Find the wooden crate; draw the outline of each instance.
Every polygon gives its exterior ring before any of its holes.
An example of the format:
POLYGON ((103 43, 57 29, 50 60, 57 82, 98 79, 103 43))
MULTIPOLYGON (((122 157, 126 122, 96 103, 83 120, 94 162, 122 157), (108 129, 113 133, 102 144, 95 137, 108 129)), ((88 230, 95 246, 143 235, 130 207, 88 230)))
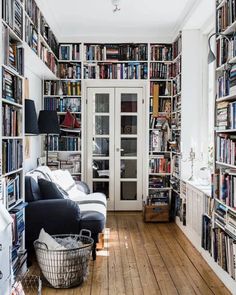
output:
POLYGON ((104 248, 104 241, 105 243, 104 238, 104 233, 99 233, 99 240, 97 244, 96 245, 96 249, 99 250, 103 250, 104 248))
POLYGON ((143 207, 143 218, 144 222, 169 222, 169 206, 168 204, 156 205, 146 205, 146 203, 143 207))

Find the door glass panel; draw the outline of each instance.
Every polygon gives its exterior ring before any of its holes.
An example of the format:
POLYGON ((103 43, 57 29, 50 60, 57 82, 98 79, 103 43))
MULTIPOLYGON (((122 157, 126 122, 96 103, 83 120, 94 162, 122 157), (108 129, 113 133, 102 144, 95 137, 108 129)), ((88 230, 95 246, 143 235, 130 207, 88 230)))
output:
POLYGON ((93 155, 100 156, 109 156, 109 138, 95 138, 93 141, 93 155))
POLYGON ((95 116, 95 134, 98 135, 108 135, 109 133, 109 116, 95 116))
POLYGON ((121 141, 121 156, 137 156, 137 139, 135 138, 122 138, 121 141))
POLYGON ((109 178, 109 160, 93 160, 93 178, 109 178))
POLYGON ((121 134, 137 134, 137 116, 121 116, 121 134))
POLYGON ((120 186, 121 196, 121 200, 137 200, 137 183, 135 182, 121 182, 120 186))
POLYGON ((104 193, 108 199, 109 197, 109 183, 108 181, 106 182, 93 182, 93 192, 97 192, 104 193))
POLYGON ((137 176, 137 160, 121 160, 121 178, 136 178, 137 176))
POLYGON ((109 113, 109 94, 105 93, 103 94, 96 94, 95 97, 95 112, 98 113, 109 113))
POLYGON ((125 94, 121 94, 121 112, 137 112, 137 94, 132 94, 134 93, 128 94, 130 93, 123 93, 125 94))

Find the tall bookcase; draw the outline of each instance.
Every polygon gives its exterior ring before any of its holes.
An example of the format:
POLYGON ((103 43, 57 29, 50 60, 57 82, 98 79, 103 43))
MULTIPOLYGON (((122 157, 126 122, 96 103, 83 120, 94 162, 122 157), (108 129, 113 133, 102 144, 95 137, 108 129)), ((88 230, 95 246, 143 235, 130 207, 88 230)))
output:
POLYGON ((66 116, 68 110, 70 114, 75 117, 79 125, 74 129, 61 128, 61 135, 49 135, 49 165, 54 168, 68 169, 76 180, 81 180, 83 168, 82 153, 82 125, 83 127, 82 113, 84 108, 81 93, 81 79, 82 75, 81 58, 81 43, 76 43, 74 44, 60 44, 59 47, 58 74, 58 80, 45 80, 44 82, 43 99, 44 109, 57 111, 59 123, 61 126, 66 116))
POLYGON ((151 204, 155 198, 159 202, 169 203, 171 195, 171 186, 170 182, 171 174, 171 152, 169 144, 171 137, 171 128, 170 124, 173 86, 172 75, 172 62, 173 58, 172 49, 172 44, 150 44, 149 73, 150 87, 149 118, 149 161, 148 165, 149 169, 148 182, 148 196, 151 204))
POLYGON ((233 1, 216 1, 216 91, 215 114, 215 173, 213 176, 213 187, 212 196, 214 199, 214 205, 213 218, 207 227, 212 239, 212 255, 216 263, 229 274, 228 280, 233 287, 230 277, 235 281, 236 275, 235 263, 236 247, 236 193, 235 189, 236 177, 236 159, 235 155, 236 137, 236 115, 235 108, 236 104, 235 77, 235 62, 236 58, 235 43, 235 33, 236 25, 235 4, 233 1))
POLYGON ((173 86, 172 100, 171 121, 171 132, 172 132, 170 148, 171 148, 172 162, 172 175, 171 180, 172 194, 175 206, 174 206, 176 211, 174 215, 178 212, 182 212, 182 216, 179 216, 184 222, 185 218, 185 204, 186 200, 180 197, 184 195, 180 193, 181 187, 181 97, 182 79, 181 75, 182 63, 182 36, 183 35, 179 34, 173 44, 173 62, 172 66, 173 86))
POLYGON ((24 163, 23 158, 24 134, 24 41, 24 11, 23 2, 18 0, 2 0, 1 23, 1 33, 3 40, 1 48, 0 60, 1 64, 1 98, 0 102, 1 106, 1 149, 1 193, 3 202, 13 219, 12 230, 12 246, 10 250, 9 257, 11 261, 11 273, 9 279, 9 283, 15 283, 11 279, 23 274, 26 270, 26 262, 27 254, 25 249, 24 236, 25 223, 24 220, 24 209, 26 204, 24 201, 24 176, 23 167, 24 163))

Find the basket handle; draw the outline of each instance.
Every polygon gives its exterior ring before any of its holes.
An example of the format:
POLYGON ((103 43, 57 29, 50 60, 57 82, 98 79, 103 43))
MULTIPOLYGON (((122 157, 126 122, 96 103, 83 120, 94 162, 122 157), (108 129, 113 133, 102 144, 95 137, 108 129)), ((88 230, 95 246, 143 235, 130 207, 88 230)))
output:
POLYGON ((85 236, 91 237, 91 231, 86 229, 81 229, 79 235, 83 235, 84 232, 85 234, 85 236))
POLYGON ((40 242, 37 240, 33 243, 37 246, 38 245, 42 247, 43 245, 43 249, 44 248, 48 250, 48 248, 46 244, 42 242, 40 242))

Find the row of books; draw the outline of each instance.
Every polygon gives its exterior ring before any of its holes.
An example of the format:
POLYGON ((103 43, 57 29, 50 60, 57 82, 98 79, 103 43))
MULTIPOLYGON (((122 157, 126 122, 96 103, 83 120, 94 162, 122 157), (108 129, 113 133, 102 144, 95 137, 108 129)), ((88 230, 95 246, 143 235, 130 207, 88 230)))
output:
POLYGON ((20 112, 20 110, 13 106, 11 106, 7 104, 3 104, 2 107, 2 132, 3 136, 20 136, 21 134, 22 125, 21 124, 22 116, 20 112))
POLYGON ((21 103, 22 101, 22 79, 19 77, 12 74, 8 71, 4 69, 3 68, 2 77, 3 81, 2 82, 2 96, 3 98, 16 103, 21 103))
POLYGON ((18 42, 12 39, 10 36, 9 28, 4 25, 3 26, 2 28, 3 44, 2 52, 3 56, 3 62, 5 65, 10 67, 21 75, 25 74, 24 73, 24 50, 21 44, 18 42))
MULTIPOLYGON (((170 113, 171 111, 171 102, 170 98, 166 98, 162 97, 163 98, 159 98, 159 110, 157 111, 161 112, 170 113)), ((153 100, 151 97, 150 102, 150 112, 153 112, 153 100)))
POLYGON ((232 165, 236 165, 236 136, 234 135, 220 134, 222 135, 217 136, 216 153, 216 160, 219 162, 226 163, 232 165))
POLYGON ((216 109, 216 125, 219 130, 234 129, 236 128, 236 102, 229 102, 225 101, 217 104, 216 109))
POLYGON ((216 82, 216 90, 217 98, 222 98, 220 97, 228 96, 230 93, 230 81, 229 76, 230 72, 228 70, 224 71, 223 71, 221 75, 220 74, 216 82))
POLYGON ((58 71, 57 61, 53 53, 45 46, 44 47, 44 43, 41 43, 40 50, 40 57, 41 59, 54 74, 57 75, 58 71))
POLYGON ((150 125, 150 129, 161 129, 164 125, 164 124, 168 123, 167 117, 164 115, 159 115, 158 117, 154 117, 151 115, 150 114, 150 119, 149 123, 150 125))
POLYGON ((153 189, 158 188, 158 189, 162 188, 166 188, 170 187, 170 177, 168 176, 153 176, 149 175, 149 188, 153 189))
POLYGON ((34 24, 37 29, 38 27, 38 23, 39 9, 35 1, 33 0, 25 0, 25 10, 28 16, 30 17, 34 24))
POLYGON ((172 45, 168 45, 164 44, 165 45, 159 44, 151 44, 151 53, 150 57, 152 61, 172 61, 172 45))
POLYGON ((159 85, 159 95, 162 96, 171 96, 172 94, 172 86, 170 81, 163 81, 153 82, 154 81, 150 82, 150 96, 153 96, 153 93, 154 85, 159 85))
POLYGON ((223 32, 235 21, 236 17, 236 5, 235 1, 229 0, 231 1, 225 1, 225 3, 217 10, 216 15, 216 32, 219 33, 223 32))
POLYGON ((53 95, 76 96, 80 96, 81 94, 81 82, 79 81, 71 82, 73 81, 59 81, 51 80, 47 80, 45 81, 44 82, 44 95, 53 95))
POLYGON ((171 119, 171 126, 172 130, 179 129, 181 128, 181 113, 179 112, 177 113, 173 113, 171 119))
POLYGON ((7 177, 3 179, 3 189, 5 192, 6 203, 8 210, 19 201, 22 197, 21 192, 21 187, 20 176, 21 175, 17 174, 10 177, 7 177))
POLYGON ((224 64, 226 63, 229 58, 231 54, 230 52, 230 48, 228 40, 224 38, 221 38, 217 40, 216 47, 217 52, 216 56, 217 56, 216 62, 216 66, 219 67, 224 64))
POLYGON ((158 205, 169 204, 169 192, 165 191, 158 191, 160 192, 149 193, 149 197, 148 195, 146 202, 146 205, 158 205))
POLYGON ((84 45, 84 50, 85 54, 84 59, 90 61, 88 60, 107 61, 127 61, 131 60, 135 61, 146 61, 147 59, 147 54, 148 50, 146 44, 111 44, 107 45, 99 44, 101 45, 86 44, 88 45, 84 45))
POLYGON ((47 110, 62 112, 67 112, 65 111, 69 110, 72 112, 81 112, 81 99, 79 98, 69 98, 51 97, 44 97, 44 109, 47 110))
POLYGON ((213 255, 214 259, 224 270, 228 272, 230 276, 234 279, 236 278, 236 246, 235 239, 227 234, 225 231, 218 227, 213 229, 213 255))
POLYGON ((179 178, 180 176, 180 166, 181 160, 180 162, 180 157, 176 155, 174 155, 172 161, 172 165, 173 169, 172 167, 173 171, 172 172, 174 177, 175 177, 179 178))
POLYGON ((36 28, 31 22, 28 18, 25 18, 25 41, 33 51, 37 54, 38 54, 38 37, 39 39, 38 33, 36 28))
POLYGON ((228 206, 233 207, 231 208, 236 208, 236 170, 226 169, 219 169, 219 171, 213 175, 213 197, 220 200, 228 206))
POLYGON ((150 63, 150 79, 168 79, 172 77, 172 69, 171 65, 163 63, 150 63))
POLYGON ((77 151, 81 149, 81 141, 79 137, 65 136, 50 135, 48 139, 48 149, 51 151, 77 151))
POLYGON ((3 20, 7 23, 16 34, 16 35, 22 39, 23 37, 23 10, 21 4, 19 0, 2 0, 2 16, 3 20))
POLYGON ((180 96, 173 97, 172 104, 172 112, 181 112, 181 107, 182 109, 181 104, 181 96, 179 95, 180 96))
POLYGON ((163 130, 152 130, 154 131, 150 132, 150 144, 149 151, 153 152, 166 151, 168 150, 168 133, 163 130))
POLYGON ((181 90, 181 81, 182 83, 181 75, 177 75, 174 81, 173 82, 173 95, 177 95, 180 94, 181 90))
POLYGON ((59 49, 59 59, 62 60, 77 60, 77 61, 81 59, 80 52, 80 44, 60 44, 59 49))
POLYGON ((171 171, 171 163, 170 158, 167 158, 163 156, 165 155, 160 155, 155 158, 150 159, 149 162, 149 173, 170 173, 171 171))
POLYGON ((60 63, 59 66, 59 77, 65 79, 81 79, 81 64, 69 63, 60 63))
POLYGON ((210 253, 211 253, 212 249, 211 250, 212 240, 212 223, 210 218, 204 215, 202 217, 202 231, 201 244, 202 248, 206 250, 210 253))
POLYGON ((4 174, 22 168, 23 158, 23 147, 22 140, 16 140, 11 139, 7 140, 3 140, 2 143, 2 173, 4 174))
POLYGON ((42 14, 41 12, 40 14, 40 31, 41 35, 44 39, 54 54, 58 57, 58 52, 59 48, 57 40, 54 34, 47 23, 46 20, 42 14))
POLYGON ((183 36, 179 35, 175 42, 173 44, 173 59, 175 59, 180 53, 181 55, 182 49, 182 37, 183 36))
POLYGON ((182 63, 182 59, 181 56, 177 59, 176 60, 174 64, 173 63, 171 69, 172 77, 174 77, 174 79, 177 75, 181 74, 182 63))
POLYGON ((87 79, 147 79, 147 63, 124 63, 106 64, 100 63, 102 64, 87 64, 84 69, 84 78, 87 79))

